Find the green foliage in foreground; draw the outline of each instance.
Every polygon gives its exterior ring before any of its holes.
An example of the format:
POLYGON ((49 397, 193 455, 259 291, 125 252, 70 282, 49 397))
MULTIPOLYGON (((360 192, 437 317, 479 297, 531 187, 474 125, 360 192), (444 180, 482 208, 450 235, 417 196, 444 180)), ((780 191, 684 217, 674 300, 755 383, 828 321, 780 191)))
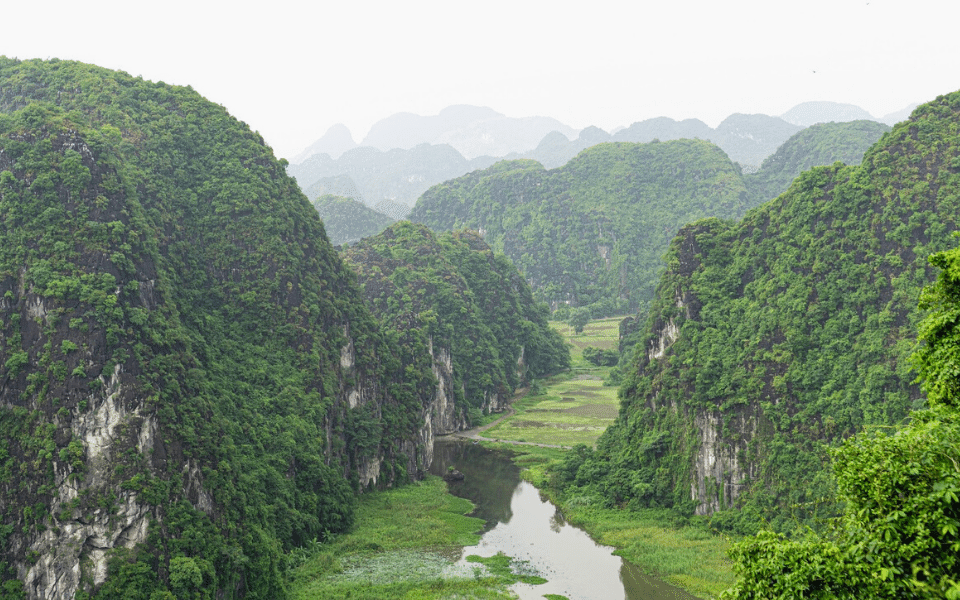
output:
POLYGON ((338 246, 347 243, 352 243, 366 237, 376 235, 396 221, 392 218, 366 206, 357 200, 329 194, 325 194, 313 201, 314 205, 323 221, 326 232, 332 244, 338 246))
POLYGON ((640 330, 632 365, 623 372, 622 407, 617 421, 598 441, 596 453, 584 462, 572 485, 585 486, 612 506, 672 507, 685 512, 714 513, 714 526, 750 534, 767 524, 778 531, 817 525, 838 513, 834 480, 830 472, 830 449, 863 429, 899 424, 924 403, 908 363, 918 318, 917 303, 921 290, 935 275, 925 257, 948 248, 960 212, 960 94, 955 92, 916 109, 910 120, 899 124, 867 152, 861 165, 821 167, 802 174, 781 197, 747 213, 739 224, 709 218, 685 227, 670 247, 668 266, 645 326, 640 330), (705 439, 715 436, 713 465, 698 460, 705 439))
POLYGON ((930 261, 943 269, 936 284, 924 292, 922 306, 930 311, 919 328, 921 345, 914 358, 931 408, 914 412, 910 423, 890 435, 882 430, 858 434, 834 453, 834 470, 845 511, 826 534, 793 541, 768 531, 737 544, 732 551, 740 581, 723 596, 732 600, 794 598, 960 598, 960 407, 956 403, 960 390, 960 372, 956 368, 960 348, 960 248, 934 255, 930 261))

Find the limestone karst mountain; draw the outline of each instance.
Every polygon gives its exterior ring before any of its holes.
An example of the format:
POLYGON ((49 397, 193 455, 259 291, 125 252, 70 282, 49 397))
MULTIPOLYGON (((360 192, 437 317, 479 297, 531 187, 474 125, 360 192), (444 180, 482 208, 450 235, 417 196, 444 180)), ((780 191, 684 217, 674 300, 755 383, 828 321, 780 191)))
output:
POLYGON ((665 117, 644 120, 622 129, 611 135, 596 127, 589 127, 581 131, 577 138, 571 140, 556 132, 544 138, 536 148, 528 153, 512 155, 508 158, 533 158, 548 168, 559 168, 583 150, 596 144, 615 141, 620 142, 647 143, 654 140, 665 141, 680 139, 699 139, 711 141, 725 151, 730 159, 751 171, 756 169, 765 158, 775 151, 777 147, 802 128, 788 123, 779 118, 762 115, 733 114, 723 121, 715 129, 696 119, 678 121, 665 117))
POLYGON ((353 139, 352 135, 348 128, 342 124, 337 124, 330 127, 324 135, 291 160, 292 163, 297 164, 316 154, 325 154, 335 159, 345 152, 354 148, 358 145, 353 139))
POLYGON ((410 149, 393 149, 384 151, 368 146, 357 147, 346 152, 336 160, 325 154, 313 155, 302 163, 288 166, 288 170, 304 191, 341 194, 360 200, 369 206, 374 206, 385 199, 412 207, 420 195, 436 183, 457 177, 473 170, 489 166, 495 159, 484 157, 469 161, 449 145, 433 145, 424 143, 410 149), (340 189, 334 189, 333 183, 341 183, 345 177, 356 185, 358 195, 349 194, 340 184, 340 189), (311 190, 318 182, 322 182, 323 190, 311 190))
POLYGON ((366 206, 354 199, 330 194, 324 194, 315 199, 313 203, 323 221, 325 230, 332 244, 336 246, 355 243, 360 239, 378 234, 396 221, 387 215, 378 212, 366 206))
POLYGON ((190 88, 155 83, 81 63, 62 61, 21 61, 0 57, 0 512, 0 582, 4 594, 29 598, 256 597, 286 597, 285 551, 345 530, 352 522, 357 489, 402 483, 430 467, 437 383, 428 364, 422 373, 407 365, 367 307, 354 276, 329 242, 320 218, 260 136, 190 88))
POLYGON ((461 231, 436 235, 422 225, 401 221, 375 236, 368 237, 344 249, 345 260, 356 270, 370 308, 395 335, 397 347, 407 350, 412 362, 432 358, 435 377, 441 382, 443 400, 437 404, 437 433, 451 433, 467 422, 476 423, 481 414, 504 410, 517 387, 569 367, 569 353, 559 335, 547 324, 548 308, 535 302, 530 289, 513 264, 502 255, 496 255, 476 233, 461 231), (429 352, 416 352, 416 348, 429 348, 429 352))
POLYGON ((890 128, 884 124, 873 121, 824 122, 801 130, 792 136, 778 148, 776 152, 766 158, 756 172, 745 175, 745 182, 753 199, 752 204, 758 205, 783 193, 802 172, 817 166, 830 165, 838 161, 848 165, 859 164, 865 152, 890 128))
POLYGON ((407 113, 400 113, 376 122, 361 144, 385 151, 396 149, 410 149, 424 143, 435 145, 448 144, 469 160, 482 156, 500 157, 519 152, 525 152, 535 147, 545 135, 553 131, 559 131, 569 137, 575 136, 575 130, 553 118, 535 116, 518 118, 508 117, 489 108, 465 105, 455 105, 443 109, 438 115, 424 116, 407 113))
POLYGON ((833 122, 842 122, 858 120, 876 120, 865 110, 855 105, 826 101, 810 101, 796 105, 779 117, 796 126, 807 127, 818 123, 833 122))
MULTIPOLYGON (((954 247, 960 205, 960 93, 950 94, 923 105, 879 139, 856 166, 833 165, 806 170, 782 195, 750 211, 739 222, 706 219, 685 226, 671 244, 665 272, 648 316, 633 341, 636 345, 623 383, 621 416, 598 442, 597 452, 583 463, 584 472, 603 473, 597 486, 611 503, 672 507, 698 514, 719 513, 714 525, 747 532, 761 525, 788 530, 835 514, 827 448, 860 431, 899 424, 921 400, 907 358, 914 344, 919 289, 935 278, 927 255, 954 247)), ((865 126, 856 123, 829 124, 835 131, 865 126)), ((877 127, 868 124, 866 132, 876 136, 877 127)))
POLYGON ((599 313, 612 314, 649 301, 661 268, 660 256, 682 224, 707 215, 734 217, 746 211, 747 192, 739 170, 718 147, 704 140, 681 140, 646 144, 608 143, 591 146, 561 168, 548 170, 533 160, 504 161, 433 187, 421 197, 408 217, 437 231, 447 231, 466 227, 479 232, 490 246, 513 260, 530 284, 538 298, 556 306, 563 302, 578 306, 602 303, 599 313))

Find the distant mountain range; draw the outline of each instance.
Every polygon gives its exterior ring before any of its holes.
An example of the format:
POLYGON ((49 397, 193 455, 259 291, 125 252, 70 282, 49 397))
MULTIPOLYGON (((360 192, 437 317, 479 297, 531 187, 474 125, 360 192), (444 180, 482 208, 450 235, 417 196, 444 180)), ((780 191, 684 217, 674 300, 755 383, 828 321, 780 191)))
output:
POLYGON ((654 140, 701 139, 715 143, 746 173, 752 173, 792 135, 817 123, 869 120, 891 125, 907 118, 913 106, 877 119, 855 105, 828 102, 807 102, 795 106, 781 116, 732 114, 714 128, 697 119, 676 120, 663 116, 636 122, 611 134, 594 126, 578 131, 548 117, 511 118, 486 107, 461 105, 448 107, 433 117, 402 112, 377 122, 359 145, 344 125, 334 125, 327 133, 294 159, 288 170, 311 200, 328 193, 353 198, 371 207, 386 201, 391 202, 393 219, 405 216, 399 206, 411 207, 429 187, 491 165, 501 159, 534 159, 548 169, 559 168, 586 148, 605 142, 647 143, 654 140))
POLYGON ((892 126, 909 118, 910 114, 919 104, 915 103, 900 110, 878 118, 873 116, 865 110, 854 105, 823 101, 812 101, 799 104, 780 116, 781 118, 791 124, 806 127, 820 123, 833 122, 846 122, 858 120, 872 120, 892 126))
POLYGON ((332 159, 359 145, 386 151, 397 149, 409 150, 423 144, 439 145, 448 144, 468 159, 486 156, 502 157, 511 153, 528 151, 536 147, 547 134, 557 131, 569 138, 577 135, 577 130, 553 118, 541 117, 510 118, 489 108, 464 105, 446 107, 438 115, 424 116, 408 113, 398 113, 377 122, 360 144, 355 143, 349 130, 342 124, 333 125, 326 134, 293 159, 292 163, 301 163, 316 154, 328 154, 332 159))

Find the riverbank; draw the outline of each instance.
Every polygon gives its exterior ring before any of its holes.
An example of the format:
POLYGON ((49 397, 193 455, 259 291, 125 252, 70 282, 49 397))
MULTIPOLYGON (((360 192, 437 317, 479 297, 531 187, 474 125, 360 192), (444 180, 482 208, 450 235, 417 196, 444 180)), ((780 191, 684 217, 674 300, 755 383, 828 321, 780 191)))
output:
POLYGON ((713 532, 699 519, 683 518, 669 510, 604 508, 598 498, 587 495, 570 498, 559 497, 549 482, 549 468, 563 458, 569 445, 580 443, 592 446, 615 417, 618 406, 617 388, 603 385, 611 368, 593 365, 584 359, 583 350, 588 347, 615 349, 618 342, 620 318, 612 318, 590 322, 581 334, 575 334, 564 324, 554 324, 570 345, 573 370, 542 382, 536 393, 529 391, 513 403, 513 413, 498 420, 483 433, 485 446, 511 455, 514 463, 522 469, 521 474, 559 507, 569 522, 583 528, 599 543, 616 547, 616 553, 642 570, 703 598, 714 598, 734 583, 732 564, 727 555, 730 540, 713 532))
MULTIPOLYGON (((519 395, 510 409, 477 429, 459 435, 510 457, 510 461, 497 460, 511 471, 482 484, 487 488, 502 485, 505 506, 481 507, 509 518, 509 500, 519 475, 531 483, 560 508, 566 521, 584 529, 596 542, 618 548, 615 552, 644 572, 705 598, 713 598, 733 583, 731 566, 726 557, 727 542, 696 520, 679 519, 669 511, 634 511, 602 508, 595 497, 559 498, 549 483, 549 467, 565 458, 569 442, 593 444, 601 434, 591 410, 582 407, 601 404, 616 405, 616 388, 601 386, 608 369, 587 364, 582 357, 583 346, 611 347, 618 320, 611 319, 589 325, 585 332, 591 342, 573 346, 574 371, 534 385, 534 390, 519 395)), ((517 598, 509 586, 517 579, 504 570, 454 567, 464 548, 477 544, 484 520, 465 516, 475 508, 471 502, 449 494, 447 484, 436 476, 400 488, 364 493, 359 500, 355 526, 350 533, 291 552, 289 575, 292 599, 317 600, 348 598, 387 600, 397 598, 503 600, 517 598)), ((564 596, 550 593, 551 600, 564 600, 564 596)), ((457 465, 468 473, 472 464, 457 465)))
POLYGON ((712 599, 733 585, 735 579, 727 553, 731 540, 713 532, 698 518, 686 519, 669 510, 659 509, 634 510, 602 507, 597 498, 582 496, 567 498, 559 497, 550 484, 548 471, 551 465, 563 459, 565 451, 499 443, 483 443, 484 447, 510 456, 513 463, 521 468, 520 476, 530 482, 562 512, 566 521, 583 529, 598 543, 616 548, 615 554, 630 562, 646 574, 663 580, 701 598, 712 599))
POLYGON ((360 498, 354 528, 348 533, 323 543, 318 542, 290 553, 289 580, 292 600, 339 600, 346 598, 361 600, 380 600, 405 599, 442 600, 453 598, 484 600, 510 600, 516 597, 507 590, 516 579, 502 569, 457 569, 455 565, 464 547, 476 545, 484 523, 482 519, 464 516, 474 510, 472 502, 449 494, 445 481, 435 476, 394 489, 366 493, 360 498))

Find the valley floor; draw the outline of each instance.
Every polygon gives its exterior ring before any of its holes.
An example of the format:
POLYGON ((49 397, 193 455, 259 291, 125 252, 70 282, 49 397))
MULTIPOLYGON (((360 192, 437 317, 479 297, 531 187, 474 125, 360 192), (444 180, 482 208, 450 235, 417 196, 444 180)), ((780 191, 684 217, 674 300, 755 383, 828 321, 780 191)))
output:
POLYGON ((583 528, 599 543, 616 547, 616 553, 645 571, 704 598, 715 597, 734 583, 732 564, 727 555, 730 540, 714 533, 698 520, 681 518, 670 511, 651 509, 635 511, 601 507, 597 499, 588 497, 562 498, 553 493, 547 475, 549 465, 563 459, 563 451, 539 449, 538 444, 593 445, 603 432, 616 418, 619 403, 616 386, 603 385, 611 367, 597 367, 583 359, 583 348, 616 349, 618 341, 620 317, 590 322, 581 334, 576 334, 564 323, 552 323, 571 345, 572 371, 544 381, 539 394, 528 393, 514 403, 515 412, 484 433, 485 437, 501 441, 485 445, 512 454, 514 462, 523 469, 522 475, 558 505, 569 522, 583 528))
MULTIPOLYGON (((568 521, 586 530, 597 542, 618 548, 616 553, 648 573, 705 598, 713 598, 733 584, 732 564, 725 553, 730 541, 709 531, 705 525, 664 510, 636 511, 602 508, 595 497, 558 498, 549 485, 548 469, 575 444, 593 445, 607 426, 615 420, 618 406, 617 387, 602 385, 610 369, 585 362, 581 353, 585 346, 616 348, 619 318, 594 321, 577 335, 564 324, 553 324, 571 342, 572 371, 536 384, 515 400, 512 410, 482 427, 460 434, 509 455, 525 477, 559 506, 568 521)), ((294 599, 303 600, 342 598, 506 599, 515 597, 508 587, 518 579, 507 567, 478 566, 465 573, 453 567, 463 548, 476 543, 482 521, 465 515, 473 509, 471 503, 448 494, 443 480, 432 476, 425 481, 396 489, 362 495, 354 532, 291 554, 295 567, 290 570, 294 599)))

